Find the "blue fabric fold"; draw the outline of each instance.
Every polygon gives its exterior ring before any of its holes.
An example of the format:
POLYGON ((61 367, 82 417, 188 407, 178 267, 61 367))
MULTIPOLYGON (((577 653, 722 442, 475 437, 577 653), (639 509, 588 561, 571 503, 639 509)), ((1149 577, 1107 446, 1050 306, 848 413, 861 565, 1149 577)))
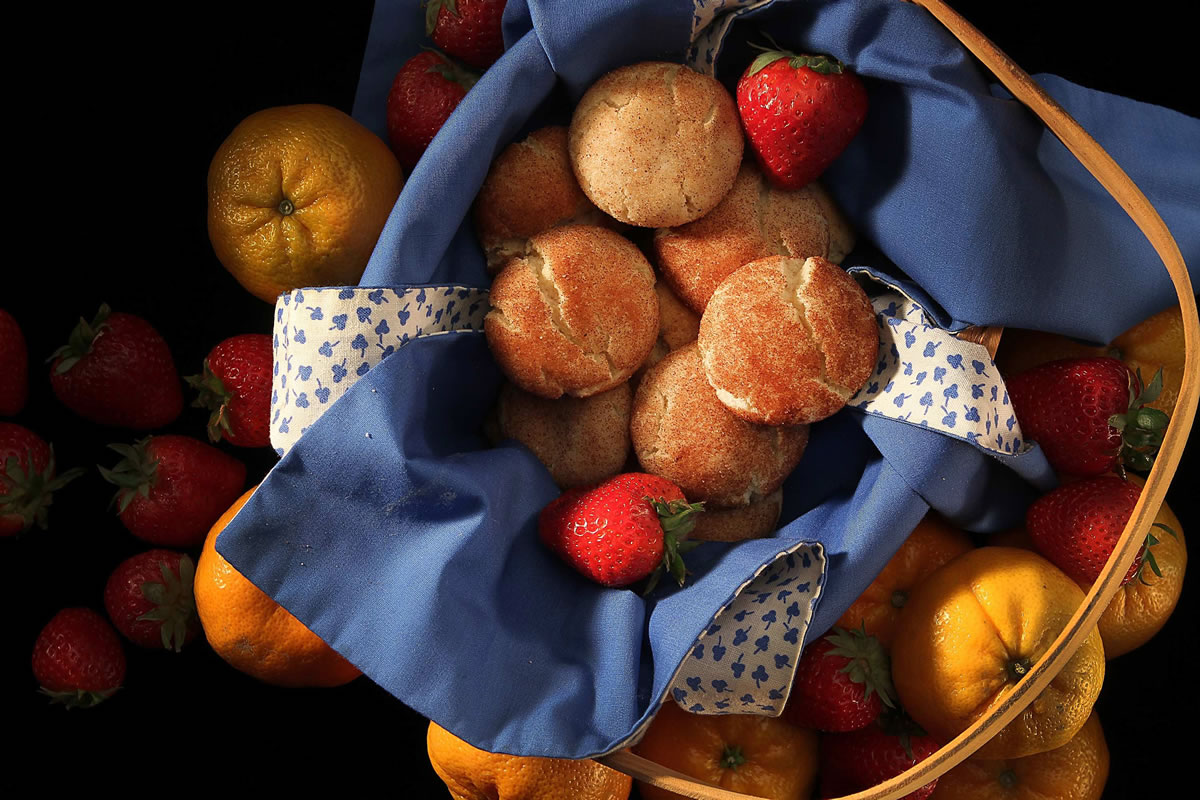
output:
MULTIPOLYGON (((739 586, 787 542, 820 541, 828 560, 827 580, 809 636, 826 631, 874 576, 931 506, 972 531, 998 530, 1020 522, 1027 504, 1054 479, 1039 450, 1002 458, 941 434, 847 409, 814 427, 808 452, 785 486, 784 510, 777 538, 730 545, 706 544, 691 554, 692 579, 685 588, 664 587, 651 599, 590 584, 557 562, 536 540, 536 514, 557 492, 544 468, 519 444, 489 448, 479 432, 501 379, 481 333, 457 332, 413 339, 369 371, 308 428, 221 536, 217 547, 233 564, 393 695, 479 748, 528 755, 583 758, 623 744, 649 718, 696 638, 739 586)), ((864 130, 823 179, 885 270, 896 269, 937 304, 939 323, 1022 325, 1103 342, 1172 301, 1173 292, 1152 250, 1120 210, 1022 106, 997 95, 963 49, 921 8, 892 0, 780 0, 734 24, 717 75, 731 85, 748 61, 748 41, 767 29, 782 43, 833 53, 865 77, 872 108, 864 130)), ((509 0, 504 19, 507 51, 460 105, 414 170, 376 246, 362 283, 371 286, 450 283, 484 288, 489 281, 469 221, 470 206, 494 156, 520 133, 569 112, 571 99, 615 65, 651 58, 680 59, 690 43, 693 0, 509 0)), ((1161 211, 1191 265, 1200 264, 1200 121, 1042 76, 1043 85, 1109 149, 1161 211)), ((376 3, 354 115, 384 137, 384 103, 394 72, 423 42, 422 17, 406 4, 376 3)))

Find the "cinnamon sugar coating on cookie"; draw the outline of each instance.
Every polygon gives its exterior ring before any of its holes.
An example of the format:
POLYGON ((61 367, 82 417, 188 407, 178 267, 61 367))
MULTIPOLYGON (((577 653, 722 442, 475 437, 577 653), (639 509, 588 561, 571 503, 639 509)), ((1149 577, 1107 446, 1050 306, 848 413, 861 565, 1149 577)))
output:
POLYGON ((825 190, 815 182, 793 192, 773 187, 754 163, 749 160, 742 165, 733 187, 717 207, 700 219, 683 226, 656 230, 654 241, 655 260, 663 276, 683 301, 698 313, 702 313, 717 286, 738 268, 751 261, 773 255, 784 255, 803 259, 817 255, 839 264, 855 244, 852 230, 825 190))
POLYGON ((490 294, 492 309, 485 317, 484 328, 493 356, 510 380, 530 393, 553 399, 565 394, 583 398, 610 389, 627 380, 648 355, 657 337, 659 322, 654 273, 637 247, 620 235, 601 227, 569 224, 531 237, 526 253, 510 260, 494 281, 490 294))
POLYGON ((585 398, 562 397, 553 401, 528 393, 508 382, 501 389, 496 410, 498 440, 513 438, 529 448, 548 470, 556 484, 563 489, 594 484, 621 472, 629 456, 631 447, 629 428, 632 409, 633 389, 628 381, 610 390, 585 398))
POLYGON ((706 381, 698 346, 694 343, 672 352, 645 374, 635 394, 631 431, 635 453, 644 470, 674 481, 691 501, 705 501, 708 509, 744 506, 774 492, 799 462, 808 441, 808 426, 776 427, 751 424, 726 409, 706 381))
POLYGON ((601 210, 619 220, 634 225, 652 227, 679 225, 701 217, 717 205, 732 185, 742 159, 744 139, 734 99, 720 82, 675 63, 643 62, 610 71, 589 88, 576 107, 569 130, 568 146, 573 169, 584 192, 601 210))
POLYGON ((550 126, 533 131, 525 138, 506 147, 494 161, 476 199, 473 210, 476 233, 485 251, 489 272, 498 272, 508 259, 523 252, 530 237, 556 226, 573 223, 586 224, 604 224, 607 219, 588 199, 580 188, 572 170, 567 150, 567 127, 550 126))
POLYGON ((878 331, 874 311, 864 290, 841 268, 822 258, 797 259, 774 256, 749 263, 732 274, 717 288, 702 317, 698 345, 707 379, 724 406, 744 420, 767 425, 809 424, 835 414, 872 374, 878 349, 878 331))
POLYGON ((765 538, 775 533, 782 506, 782 490, 780 489, 765 497, 739 508, 707 510, 696 516, 695 526, 688 539, 732 542, 755 538, 765 538))

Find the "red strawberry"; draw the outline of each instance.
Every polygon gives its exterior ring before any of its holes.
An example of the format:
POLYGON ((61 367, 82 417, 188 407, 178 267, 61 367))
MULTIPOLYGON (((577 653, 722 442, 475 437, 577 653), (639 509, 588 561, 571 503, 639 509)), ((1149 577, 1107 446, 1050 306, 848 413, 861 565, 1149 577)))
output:
POLYGON ((207 408, 212 412, 207 428, 210 441, 217 443, 223 436, 230 444, 245 447, 265 447, 270 445, 269 426, 273 359, 272 338, 269 334, 244 334, 225 339, 213 348, 205 359, 202 374, 184 378, 189 385, 200 391, 194 406, 207 408))
MULTIPOLYGON (((1083 586, 1090 587, 1102 572, 1132 514, 1141 492, 1139 487, 1116 476, 1110 475, 1079 480, 1059 487, 1035 501, 1027 511, 1026 527, 1039 552, 1075 581, 1083 586)), ((1161 575, 1150 548, 1160 541, 1150 532, 1142 551, 1136 557, 1123 580, 1124 584, 1141 575, 1144 559, 1156 574, 1161 575)), ((1161 524, 1154 524, 1172 535, 1174 531, 1161 524)))
POLYGON ((241 462, 201 440, 179 435, 161 435, 143 439, 132 445, 120 444, 109 445, 124 458, 112 469, 99 468, 105 479, 121 488, 116 495, 121 521, 132 534, 145 541, 161 546, 186 548, 201 545, 211 527, 242 493, 246 477, 246 466, 241 462))
POLYGON ((67 608, 58 612, 41 631, 35 643, 32 658, 33 673, 43 692, 51 697, 52 701, 72 707, 88 707, 108 699, 121 685, 125 677, 126 660, 119 638, 109 623, 97 612, 84 608, 67 608))
POLYGON ((1006 379, 1008 394, 1024 436, 1040 445, 1050 463, 1056 470, 1078 476, 1093 476, 1108 472, 1120 461, 1135 469, 1149 470, 1168 422, 1167 414, 1143 405, 1157 398, 1162 386, 1161 370, 1143 392, 1140 379, 1119 360, 1107 357, 1087 357, 1052 361, 1006 379))
POLYGON ((31 431, 17 424, 0 422, 0 536, 12 536, 36 525, 44 530, 47 526, 48 508, 52 503, 53 493, 83 473, 82 469, 75 468, 56 476, 53 451, 50 445, 31 431))
POLYGON ((869 97, 860 79, 835 58, 822 55, 800 55, 780 49, 758 48, 764 51, 750 65, 739 81, 736 92, 739 111, 751 147, 763 171, 774 185, 784 189, 799 189, 819 177, 842 152, 857 133, 866 118, 869 97))
POLYGON ((164 549, 156 549, 135 555, 122 562, 109 577, 104 592, 104 604, 110 619, 122 634, 139 646, 150 648, 163 647, 177 652, 200 632, 200 627, 193 596, 194 563, 187 555, 164 549))
POLYGON ((486 69, 502 55, 504 49, 501 22, 506 0, 426 0, 426 32, 437 46, 449 54, 478 69, 486 69))
MULTIPOLYGON (((823 735, 819 742, 821 786, 819 795, 823 798, 839 797, 869 788, 898 775, 932 755, 939 749, 939 744, 906 717, 892 713, 879 722, 856 731, 823 735)), ((903 800, 923 800, 933 793, 937 779, 904 796, 903 800)))
POLYGON ((425 51, 408 60, 397 73, 387 99, 387 127, 391 146, 405 170, 411 170, 442 126, 478 78, 475 74, 463 69, 441 54, 433 51, 425 51))
POLYGON ((801 727, 833 732, 843 732, 861 729, 877 719, 885 706, 894 707, 890 670, 887 656, 878 640, 862 631, 834 628, 833 632, 806 647, 799 662, 790 695, 782 715, 785 720, 801 727))
POLYGON ((54 352, 50 378, 53 390, 61 402, 82 417, 101 424, 140 429, 148 429, 167 425, 180 415, 183 403, 181 384, 167 344, 151 323, 136 315, 112 311, 102 304, 97 315, 90 323, 82 319, 70 336, 69 343, 54 352))
POLYGON ((606 483, 631 491, 638 496, 653 500, 669 503, 673 501, 687 502, 684 494, 678 486, 667 479, 648 473, 632 472, 620 474, 609 479, 606 483))
POLYGON ((28 355, 27 346, 21 329, 10 313, 0 307, 0 416, 14 416, 23 409, 28 395, 28 355))
POLYGON ((666 569, 682 586, 686 573, 681 554, 696 544, 679 542, 694 525, 694 514, 703 510, 702 504, 688 504, 685 499, 658 500, 645 495, 646 490, 683 495, 679 488, 669 484, 665 488, 657 484, 661 479, 636 474, 617 476, 594 487, 569 490, 546 506, 539 516, 539 535, 543 543, 586 577, 605 586, 623 587, 654 575, 645 591, 650 592, 657 582, 659 567, 666 569))

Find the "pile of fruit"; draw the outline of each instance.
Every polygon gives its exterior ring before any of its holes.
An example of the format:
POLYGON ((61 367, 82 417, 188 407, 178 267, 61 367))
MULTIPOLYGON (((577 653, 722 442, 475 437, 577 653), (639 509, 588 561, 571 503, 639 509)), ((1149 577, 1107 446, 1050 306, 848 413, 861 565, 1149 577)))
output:
MULTIPOLYGON (((1036 331, 1006 331, 997 358, 1023 432, 1041 446, 1062 484, 1030 506, 1024 527, 983 540, 930 513, 831 631, 804 649, 787 704, 779 718, 744 715, 701 716, 665 701, 634 753, 725 789, 771 798, 832 797, 868 788, 917 764, 986 713, 1045 653, 1098 577, 1129 517, 1169 420, 1183 373, 1182 319, 1175 307, 1160 313, 1100 349, 1036 331)), ((49 342, 27 343, 12 314, 0 313, 0 537, 53 535, 54 509, 79 481, 109 481, 120 522, 149 549, 114 566, 95 606, 63 608, 31 644, 33 677, 52 701, 75 707, 105 702, 124 686, 126 646, 181 651, 200 636, 232 667, 276 686, 335 687, 359 677, 357 669, 234 569, 214 548, 221 531, 254 490, 238 449, 269 447, 272 336, 232 331, 184 378, 152 321, 105 306, 80 323, 41 371, 28 355, 53 349, 49 342), (47 380, 66 413, 129 434, 111 447, 118 458, 95 469, 56 464, 51 444, 21 424, 31 380, 47 380), (191 436, 166 432, 189 400, 211 412, 206 429, 191 436)), ((342 112, 321 105, 265 109, 242 122, 215 153, 209 175, 209 235, 219 260, 249 292, 269 302, 290 288, 355 284, 411 169, 478 75, 501 55, 501 0, 434 0, 425 5, 432 48, 414 57, 398 72, 387 102, 389 146, 342 112)), ((543 461, 565 492, 541 513, 538 535, 566 563, 600 584, 652 591, 660 573, 684 582, 683 554, 702 537, 729 540, 771 534, 779 514, 776 490, 796 460, 739 501, 729 501, 708 477, 676 472, 638 448, 637 400, 627 380, 645 386, 691 351, 712 384, 713 307, 730 277, 769 254, 753 250, 703 290, 681 278, 644 286, 654 321, 624 365, 606 364, 610 379, 546 388, 507 355, 500 330, 488 334, 509 379, 491 424, 495 439, 517 438, 543 461), (624 427, 608 459, 563 457, 563 441, 591 442, 614 416, 624 427)), ((492 175, 477 204, 476 227, 503 297, 508 274, 537 272, 563 223, 585 228, 606 247, 626 236, 661 259, 669 237, 706 219, 747 174, 766 192, 819 204, 815 181, 847 144, 867 112, 863 85, 833 58, 768 49, 747 68, 736 94, 736 114, 758 167, 736 165, 719 196, 687 220, 619 219, 593 180, 546 213, 553 223, 534 229, 487 215, 492 175), (774 115, 790 107, 804 109, 782 126, 774 115), (659 227, 652 243, 629 230, 659 227)), ((971 759, 908 797, 949 799, 993 796, 1026 787, 1044 797, 1099 798, 1110 756, 1094 706, 1104 681, 1105 661, 1140 647, 1162 628, 1179 599, 1187 561, 1184 532, 1166 505, 1096 630, 1042 696, 971 759)), ((428 758, 455 798, 629 797, 633 780, 595 762, 524 758, 480 751, 430 722, 428 758)), ((760 403, 730 403, 721 389, 722 412, 757 430, 794 431, 838 411, 837 402, 813 412, 794 401, 776 418, 760 403)), ((520 143, 537 157, 577 150, 566 133, 545 129, 520 143)), ((825 266, 850 247, 830 235, 817 255, 825 266)), ((860 384, 852 377, 834 393, 848 397, 860 384)), ((647 800, 673 795, 642 785, 647 800)))

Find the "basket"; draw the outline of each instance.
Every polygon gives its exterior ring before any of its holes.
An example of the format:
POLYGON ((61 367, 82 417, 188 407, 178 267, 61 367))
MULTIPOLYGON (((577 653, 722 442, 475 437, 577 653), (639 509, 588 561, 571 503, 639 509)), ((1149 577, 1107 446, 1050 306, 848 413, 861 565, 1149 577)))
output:
MULTIPOLYGON (((1011 94, 1036 114, 1127 213, 1150 242, 1170 276, 1182 309, 1186 355, 1184 376, 1174 416, 1135 509, 1102 574, 1087 593, 1080 607, 1047 653, 1020 682, 1014 685, 996 707, 933 755, 902 774, 871 788, 837 800, 890 800, 900 798, 943 775, 981 747, 1037 698, 1081 645, 1116 594, 1166 496, 1167 489, 1177 469, 1195 417, 1200 388, 1200 332, 1195 293, 1179 247, 1156 210, 1139 189, 1100 145, 1018 66, 968 22, 940 0, 912 0, 927 10, 994 74, 1011 94)), ((748 800, 754 796, 724 790, 683 775, 628 752, 617 752, 596 760, 643 782, 697 800, 748 800)), ((993 327, 964 330, 959 336, 984 344, 994 356, 1003 329, 993 327)))

